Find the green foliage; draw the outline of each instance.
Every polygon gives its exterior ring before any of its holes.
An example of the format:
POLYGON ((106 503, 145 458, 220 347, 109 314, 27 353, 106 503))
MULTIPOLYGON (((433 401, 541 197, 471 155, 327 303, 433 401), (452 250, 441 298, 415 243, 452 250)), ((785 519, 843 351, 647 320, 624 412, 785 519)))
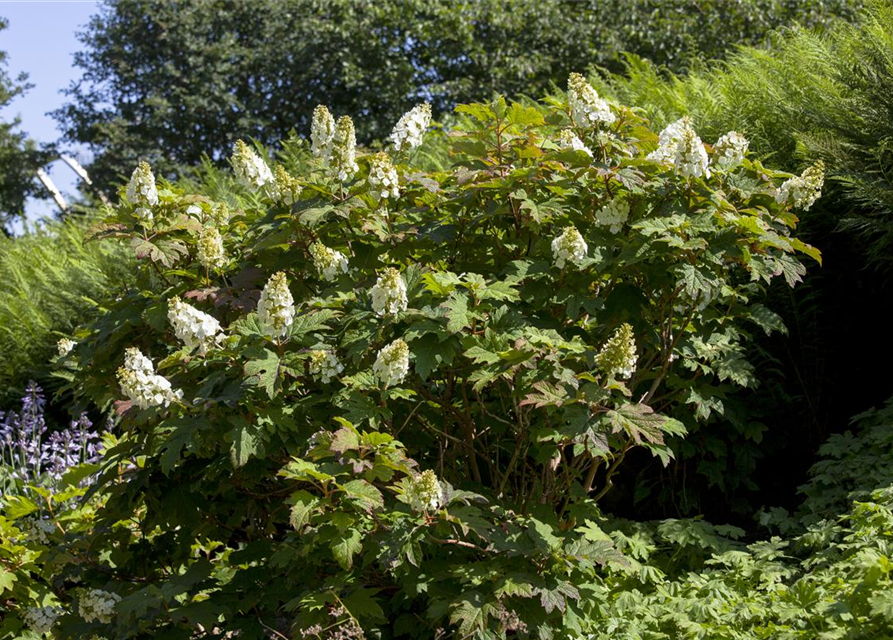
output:
POLYGON ((116 182, 141 159, 147 159, 167 177, 199 162, 205 154, 222 163, 236 137, 252 137, 269 146, 286 138, 292 128, 307 132, 311 113, 316 104, 329 104, 335 114, 364 114, 357 124, 360 142, 385 139, 399 116, 421 96, 430 101, 438 118, 454 105, 498 92, 539 97, 582 65, 607 66, 618 71, 617 52, 631 51, 677 70, 686 68, 692 57, 719 58, 735 43, 760 44, 771 29, 796 22, 821 27, 837 17, 850 18, 862 0, 563 0, 547 2, 536 0, 256 0, 249 2, 213 2, 211 11, 206 0, 128 0, 105 2, 82 34, 85 50, 75 57, 85 76, 69 90, 70 103, 56 113, 69 141, 89 145, 95 156, 90 175, 105 186, 116 182))
POLYGON ((63 223, 49 223, 15 238, 0 237, 0 404, 19 398, 28 379, 34 378, 44 381, 48 372, 50 359, 56 352, 55 342, 64 335, 69 336, 81 324, 101 311, 106 300, 123 291, 134 281, 133 261, 129 253, 109 244, 91 243, 84 244, 84 234, 89 223, 89 219, 75 218, 63 223))
MULTIPOLYGON (((163 291, 136 289, 109 306, 109 312, 79 332, 80 344, 62 363, 77 399, 113 409, 121 419, 89 497, 68 510, 16 501, 5 504, 6 531, 37 510, 62 525, 51 547, 23 544, 15 534, 2 547, 13 576, 4 596, 16 612, 5 628, 14 635, 28 606, 59 601, 70 613, 60 617, 56 637, 155 637, 305 635, 330 638, 361 633, 391 637, 571 638, 582 633, 604 591, 602 571, 629 563, 591 523, 628 452, 640 451, 667 465, 673 454, 665 439, 686 432, 679 419, 696 388, 705 416, 720 384, 751 385, 754 373, 744 357, 749 320, 765 323, 766 309, 757 303, 767 283, 780 276, 793 286, 806 270, 798 256, 819 254, 791 235, 797 218, 775 195, 785 175, 744 158, 732 167, 706 170, 707 150, 687 131, 696 158, 675 165, 647 158, 658 138, 632 111, 580 93, 538 108, 498 99, 456 107, 465 120, 448 134, 451 168, 419 172, 409 151, 386 156, 400 174, 399 197, 381 198, 369 179, 370 156, 358 157, 357 173, 340 182, 324 160, 309 163, 298 202, 284 204, 274 175, 244 146, 233 162, 241 187, 216 177, 212 188, 225 202, 174 184, 142 182, 94 233, 122 240, 139 256, 144 276, 167 284, 163 291), (104 589, 121 597, 109 621, 90 621, 73 602, 87 589, 104 589), (220 228, 226 258, 216 266, 200 264, 197 243, 204 226, 220 228), (598 112, 602 125, 576 125, 588 108, 598 112), (609 222, 602 208, 609 203, 629 215, 609 222), (182 299, 213 315, 183 310, 182 299), (567 147, 573 135, 586 150, 567 147)), ((331 157, 352 158, 353 149, 338 140, 331 157)), ((305 162, 301 158, 280 157, 284 166, 305 162)))
MULTIPOLYGON (((20 121, 17 117, 9 121, 0 121, 0 235, 8 233, 7 222, 22 215, 25 199, 37 190, 35 171, 50 158, 51 150, 45 146, 41 148, 24 133, 18 130, 20 121)), ((23 74, 14 79, 10 78, 6 70, 7 56, 6 51, 0 51, 0 109, 8 109, 15 97, 28 90, 27 75, 23 74)), ((8 27, 8 21, 0 16, 0 33, 8 27)))

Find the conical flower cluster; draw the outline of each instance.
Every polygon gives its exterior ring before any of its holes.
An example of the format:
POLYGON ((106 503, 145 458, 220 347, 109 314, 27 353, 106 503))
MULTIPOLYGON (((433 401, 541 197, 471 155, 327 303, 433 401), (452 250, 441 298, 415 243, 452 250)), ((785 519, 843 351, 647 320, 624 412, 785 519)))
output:
POLYGON ((400 273, 394 267, 389 267, 377 280, 370 292, 373 310, 377 315, 396 314, 406 310, 408 305, 407 290, 406 284, 400 273))
POLYGON ((564 268, 567 261, 580 267, 580 265, 587 255, 588 247, 582 236, 576 228, 572 226, 565 229, 563 233, 552 241, 551 247, 556 267, 560 268, 564 268))
POLYGON ((310 352, 309 365, 309 373, 324 383, 328 383, 339 375, 345 369, 339 361, 335 353, 329 350, 314 350, 310 352))
POLYGON ((571 110, 571 116, 574 123, 580 127, 588 128, 600 123, 610 125, 617 119, 607 102, 599 97, 596 91, 585 79, 581 74, 571 73, 568 80, 568 103, 571 110))
POLYGON ((813 165, 807 168, 800 176, 789 179, 782 184, 776 194, 776 203, 792 202, 794 207, 808 210, 820 196, 824 181, 824 165, 823 161, 818 161, 813 165))
POLYGON ((380 350, 373 365, 373 372, 377 381, 385 388, 398 384, 405 378, 409 369, 409 347, 402 339, 397 339, 380 350))
POLYGON ((219 270, 223 268, 227 261, 222 237, 217 228, 213 227, 205 227, 201 230, 197 244, 197 259, 201 265, 210 270, 219 270))
POLYGON ((406 483, 404 496, 411 508, 420 513, 437 510, 443 504, 443 488, 433 470, 427 470, 416 475, 406 483))
POLYGON ((563 129, 559 134, 559 138, 558 143, 560 148, 565 149, 570 149, 578 151, 582 151, 591 157, 593 155, 592 152, 578 136, 574 132, 569 129, 563 129))
POLYGON ((690 126, 688 118, 682 118, 665 127, 659 135, 658 147, 646 156, 647 159, 664 164, 668 164, 675 161, 677 148, 680 140, 685 129, 690 126))
POLYGON ((205 355, 209 349, 215 346, 221 337, 222 329, 217 319, 210 315, 201 311, 190 305, 181 301, 180 297, 174 297, 169 301, 168 310, 168 318, 176 336, 190 349, 198 349, 199 355, 205 355))
POLYGON ((59 357, 64 357, 71 353, 77 343, 67 338, 61 338, 57 343, 57 348, 59 357))
POLYGON ((316 242, 310 246, 309 251, 313 259, 314 265, 321 276, 328 281, 334 281, 339 275, 348 273, 348 261, 345 255, 339 251, 329 248, 319 242, 316 242))
POLYGON ((600 369, 610 377, 625 378, 631 377, 635 370, 637 360, 635 339, 632 328, 628 323, 623 323, 605 344, 600 352, 596 357, 596 362, 600 369))
POLYGON ((284 272, 276 272, 268 281, 261 294, 257 309, 259 319, 268 336, 279 338, 285 336, 294 319, 295 311, 293 298, 288 287, 288 282, 284 272))
POLYGON ((159 201, 155 178, 150 166, 147 162, 141 161, 133 172, 126 189, 127 200, 136 207, 135 212, 136 216, 142 220, 151 220, 153 216, 152 207, 156 206, 159 201))
POLYGON ((326 106, 322 105, 318 105, 314 110, 311 125, 311 151, 314 157, 320 158, 323 162, 328 162, 331 151, 331 146, 335 131, 335 122, 332 115, 326 106))
POLYGON ((26 609, 23 615, 23 620, 28 628, 39 636, 50 632, 62 612, 59 608, 51 606, 43 606, 26 609))
POLYGON ((290 175, 281 165, 276 165, 274 172, 274 177, 267 187, 267 192, 269 196, 274 202, 287 206, 291 206, 297 202, 302 191, 302 188, 297 178, 290 175))
POLYGON ((142 409, 157 406, 167 406, 172 402, 182 398, 182 391, 173 389, 171 384, 165 377, 154 374, 154 365, 137 347, 130 347, 125 352, 125 365, 117 370, 117 376, 122 392, 138 407, 142 409))
POLYGON ((382 152, 374 155, 371 159, 368 180, 371 195, 378 200, 395 199, 400 196, 398 174, 387 153, 382 152))
POLYGON ((95 621, 104 624, 110 623, 114 614, 116 605, 122 599, 118 594, 98 589, 90 589, 81 594, 79 601, 78 609, 81 617, 84 621, 89 623, 95 621))
POLYGON ((350 116, 342 116, 337 122, 331 144, 331 151, 329 163, 331 171, 342 182, 347 180, 359 170, 356 160, 356 140, 354 124, 350 116))
POLYGON ((676 173, 688 178, 710 177, 709 160, 705 146, 692 128, 688 126, 683 129, 676 150, 675 165, 676 173))
POLYGON ((628 201, 618 198, 614 198, 595 213, 595 223, 600 226, 607 227, 612 234, 616 234, 620 232, 627 221, 629 216, 630 208, 628 201))
POLYGON ((272 172, 264 160, 242 140, 237 140, 233 147, 233 151, 230 161, 237 179, 241 184, 254 189, 261 189, 274 181, 272 172))
POLYGON ((719 138, 713 148, 714 159, 714 163, 721 168, 727 170, 740 164, 744 158, 749 146, 748 140, 738 132, 730 131, 719 138))
POLYGON ((395 126, 390 137, 397 151, 415 148, 421 144, 425 133, 431 122, 431 106, 427 103, 418 105, 402 116, 395 126))

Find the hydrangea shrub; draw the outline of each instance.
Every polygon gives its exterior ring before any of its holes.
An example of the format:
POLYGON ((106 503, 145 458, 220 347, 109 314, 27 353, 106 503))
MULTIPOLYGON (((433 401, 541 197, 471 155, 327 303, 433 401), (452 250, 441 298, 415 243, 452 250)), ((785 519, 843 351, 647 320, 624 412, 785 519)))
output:
POLYGON ((534 106, 504 101, 457 106, 464 124, 449 132, 452 169, 428 174, 412 166, 430 123, 430 110, 421 105, 399 121, 384 156, 357 150, 352 120, 321 107, 312 116, 313 171, 295 177, 242 142, 233 151, 235 197, 226 202, 155 181, 141 164, 132 187, 95 235, 129 241, 162 291, 136 290, 78 335, 78 349, 68 357, 73 392, 84 402, 115 407, 120 431, 82 513, 90 517, 41 548, 52 564, 52 577, 21 576, 11 590, 17 610, 57 604, 65 609, 53 626, 57 637, 424 638, 579 637, 602 592, 597 585, 605 567, 626 567, 624 556, 590 525, 629 451, 640 449, 667 465, 673 456, 666 437, 685 435, 678 411, 709 415, 721 382, 753 384, 753 371, 743 355, 751 327, 776 328, 779 319, 759 303, 765 284, 781 275, 793 286, 806 271, 799 257, 819 254, 793 236, 796 205, 809 196, 778 197, 784 175, 746 158, 746 139, 730 134, 717 151, 704 144, 685 120, 657 136, 633 110, 603 101, 581 76, 573 75, 568 98, 534 106), (29 593, 49 590, 54 595, 39 602, 29 593), (282 200, 280 183, 298 197, 282 200), (157 204, 143 196, 157 189, 157 204))

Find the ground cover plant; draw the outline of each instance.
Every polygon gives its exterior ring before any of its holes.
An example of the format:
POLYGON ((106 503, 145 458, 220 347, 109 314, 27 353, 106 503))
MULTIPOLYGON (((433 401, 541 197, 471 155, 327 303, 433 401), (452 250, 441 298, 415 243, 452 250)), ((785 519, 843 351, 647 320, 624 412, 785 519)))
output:
POLYGON ((673 455, 666 439, 685 436, 684 418, 722 412, 727 388, 754 384, 754 369, 744 356, 753 332, 779 329, 779 318, 761 303, 766 285, 777 277, 794 287, 820 254, 795 236, 798 210, 813 206, 823 183, 821 164, 796 175, 775 171, 747 157, 747 139, 731 131, 706 146, 686 119, 655 133, 633 110, 604 101, 578 74, 571 74, 566 98, 534 107, 504 100, 460 105, 461 124, 447 133, 452 164, 446 170, 420 171, 414 164, 430 124, 430 107, 419 104, 395 124, 386 152, 359 154, 352 118, 316 108, 310 133, 311 171, 293 175, 292 142, 274 163, 264 149, 238 140, 229 159, 240 193, 225 201, 157 179, 149 165, 141 162, 93 237, 128 246, 141 261, 140 286, 110 305, 108 313, 76 331, 60 351, 59 370, 77 404, 113 409, 119 421, 100 462, 63 475, 57 490, 7 499, 0 526, 0 596, 9 610, 0 632, 73 638, 460 637, 568 638, 597 632, 607 575, 630 568, 629 554, 599 529, 600 507, 629 451, 643 450, 666 465, 673 455), (33 523, 53 523, 44 540, 26 535, 33 523))

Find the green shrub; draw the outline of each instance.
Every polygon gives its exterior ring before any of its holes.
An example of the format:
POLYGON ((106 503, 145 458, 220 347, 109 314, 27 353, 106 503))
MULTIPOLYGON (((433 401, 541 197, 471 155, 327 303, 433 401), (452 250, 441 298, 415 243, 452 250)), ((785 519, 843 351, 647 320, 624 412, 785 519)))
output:
POLYGON ((40 379, 44 385, 50 359, 56 352, 56 341, 99 312, 105 300, 123 291, 134 279, 132 254, 115 245, 82 242, 90 220, 76 218, 64 223, 49 223, 18 237, 10 238, 0 234, 0 407, 21 396, 28 379, 40 379))
POLYGON ((766 283, 780 276, 792 286, 806 273, 798 254, 818 257, 817 251, 791 235, 796 223, 793 206, 810 206, 822 181, 815 169, 801 179, 745 159, 741 141, 729 136, 709 151, 684 121, 657 138, 631 110, 606 104, 575 74, 568 101, 535 108, 503 100, 457 106, 465 124, 449 132, 452 168, 422 173, 412 163, 427 112, 414 108, 395 128, 399 151, 355 157, 353 122, 316 110, 312 131, 313 169, 299 179, 289 173, 287 157, 273 169, 246 144, 238 142, 230 162, 242 186, 225 202, 156 181, 145 162, 135 170, 120 205, 96 234, 126 240, 149 272, 168 284, 165 291, 135 290, 78 333, 79 345, 61 361, 79 400, 114 407, 121 420, 88 500, 64 509, 76 488, 41 505, 22 499, 7 501, 0 553, 13 612, 3 629, 15 635, 35 605, 64 607, 56 637, 269 637, 511 637, 570 638, 582 634, 602 601, 602 566, 625 561, 591 522, 628 451, 644 450, 666 465, 673 455, 664 438, 685 432, 679 415, 717 412, 724 385, 754 385, 754 371, 744 357, 751 327, 777 328, 777 317, 759 302, 766 283), (24 522, 37 512, 60 525, 47 543, 22 542, 24 522))

